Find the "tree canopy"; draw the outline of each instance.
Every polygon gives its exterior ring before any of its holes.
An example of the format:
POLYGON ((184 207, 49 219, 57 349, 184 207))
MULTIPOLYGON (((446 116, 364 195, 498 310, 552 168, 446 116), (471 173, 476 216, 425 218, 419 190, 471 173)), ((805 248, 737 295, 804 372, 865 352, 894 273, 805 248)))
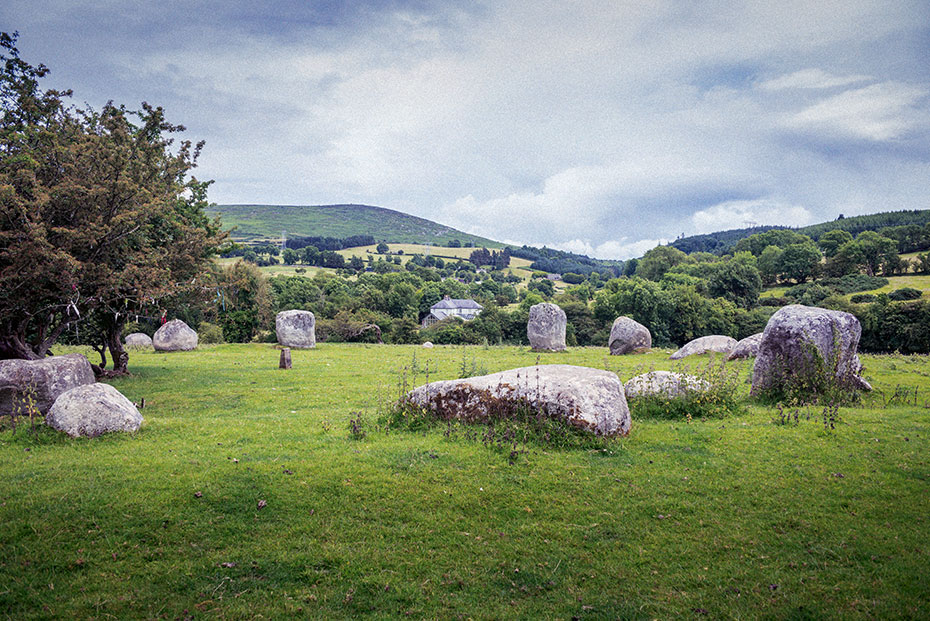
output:
POLYGON ((203 146, 186 140, 175 144, 172 135, 185 129, 166 121, 163 109, 144 103, 138 112, 110 102, 100 110, 78 109, 66 103, 69 91, 41 90, 38 81, 49 73, 44 65, 33 66, 22 60, 16 47, 17 35, 0 34, 0 277, 0 357, 42 358, 67 327, 93 314, 118 368, 124 372, 127 358, 118 338, 128 315, 159 307, 159 301, 197 283, 205 263, 224 238, 217 221, 210 221, 204 214, 208 184, 189 175, 203 146))

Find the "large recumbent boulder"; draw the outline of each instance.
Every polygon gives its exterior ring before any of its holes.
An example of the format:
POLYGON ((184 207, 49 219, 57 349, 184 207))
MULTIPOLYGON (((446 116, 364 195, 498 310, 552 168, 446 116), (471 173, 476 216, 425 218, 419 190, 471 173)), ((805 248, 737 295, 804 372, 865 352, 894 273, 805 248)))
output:
POLYGON ((652 338, 649 329, 629 317, 621 316, 616 319, 612 326, 609 339, 609 349, 611 355, 622 355, 650 349, 652 345, 652 338))
POLYGON ((691 375, 668 371, 658 370, 636 376, 627 381, 624 386, 627 399, 654 396, 660 396, 666 398, 678 398, 694 392, 702 392, 710 389, 710 384, 706 381, 691 375))
POLYGON ((197 333, 181 320, 176 319, 167 322, 156 331, 153 337, 153 346, 156 351, 189 351, 195 349, 198 344, 198 337, 197 333))
POLYGON ((75 387, 87 384, 93 384, 96 380, 91 365, 83 355, 75 354, 49 357, 38 360, 0 360, 0 415, 25 414, 30 402, 38 413, 46 414, 59 395, 75 387))
POLYGON ((125 337, 125 347, 128 349, 149 349, 153 348, 153 339, 144 333, 131 333, 125 337))
POLYGON ((281 346, 295 348, 314 348, 316 344, 315 335, 315 317, 312 312, 301 310, 288 310, 277 313, 275 323, 277 341, 281 346))
POLYGON ((737 341, 731 337, 723 335, 711 335, 700 337, 691 341, 670 356, 670 359, 676 360, 684 358, 688 356, 702 354, 709 352, 713 352, 729 354, 737 344, 737 341))
POLYGON ((565 313, 557 304, 547 303, 540 303, 530 307, 527 328, 527 337, 533 350, 542 351, 562 351, 566 349, 565 338, 566 334, 567 318, 565 313))
POLYGON ((790 386, 815 386, 824 380, 835 381, 840 388, 871 390, 871 386, 859 376, 862 368, 857 352, 861 329, 858 319, 850 313, 800 305, 789 305, 778 310, 769 320, 764 331, 753 371, 752 394, 786 390, 790 386))
POLYGON ((133 403, 112 386, 102 383, 97 383, 76 387, 60 395, 49 411, 45 419, 46 424, 73 437, 93 437, 112 432, 133 432, 139 429, 143 420, 141 415, 133 403))
POLYGON ((757 357, 759 349, 761 344, 763 333, 761 333, 754 334, 739 341, 727 357, 727 361, 753 357, 757 357))
POLYGON ((439 418, 478 422, 510 417, 524 407, 542 411, 549 417, 597 434, 611 436, 629 434, 631 419, 622 383, 615 374, 607 371, 570 365, 542 365, 513 369, 488 375, 455 380, 438 381, 417 388, 407 394, 407 400, 432 412, 439 418))

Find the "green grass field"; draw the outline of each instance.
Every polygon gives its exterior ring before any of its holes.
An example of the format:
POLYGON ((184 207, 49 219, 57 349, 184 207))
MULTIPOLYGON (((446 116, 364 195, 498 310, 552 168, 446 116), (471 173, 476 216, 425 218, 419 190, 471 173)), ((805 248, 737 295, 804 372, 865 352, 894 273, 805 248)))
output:
MULTIPOLYGON (((867 377, 878 390, 863 407, 841 409, 836 430, 825 429, 819 409, 801 410, 798 424, 775 425, 776 410, 747 403, 746 413, 725 419, 676 421, 633 419, 632 434, 595 449, 559 450, 533 445, 511 465, 506 450, 437 431, 387 433, 375 427, 379 409, 396 396, 401 377, 415 383, 458 376, 463 368, 489 372, 537 363, 570 363, 615 370, 624 381, 648 368, 675 369, 666 350, 630 357, 608 357, 606 348, 575 348, 566 353, 538 355, 520 347, 434 347, 322 344, 312 351, 293 351, 293 370, 277 370, 278 351, 268 344, 209 346, 184 354, 131 353, 131 376, 112 383, 133 400, 145 399, 144 424, 139 433, 73 441, 46 428, 0 431, 0 609, 7 618, 426 618, 430 619, 575 618, 927 618, 930 614, 930 545, 930 357, 864 356, 867 377), (360 411, 366 436, 355 440, 347 427, 360 411)), ((748 376, 750 362, 735 365, 748 376)))
MULTIPOLYGON (((347 248, 337 252, 342 255, 348 260, 353 256, 358 256, 366 260, 372 257, 390 260, 397 256, 401 258, 401 265, 405 265, 414 254, 422 254, 428 249, 432 255, 455 261, 461 258, 466 259, 474 249, 433 247, 414 244, 391 244, 391 251, 396 253, 395 249, 405 249, 405 254, 401 255, 391 254, 379 254, 375 252, 375 246, 366 246, 347 248)), ((311 277, 321 271, 336 274, 339 270, 305 265, 286 265, 280 263, 276 265, 263 266, 258 269, 268 276, 285 275, 291 276, 300 275, 311 277), (297 272, 301 268, 304 272, 297 272)), ((521 278, 522 282, 517 284, 518 288, 525 287, 530 280, 533 272, 529 268, 531 261, 516 257, 511 257, 509 267, 503 270, 507 273, 515 275, 521 278)), ((217 264, 225 267, 239 261, 240 257, 215 258, 217 264)), ((556 281, 556 286, 563 289, 569 285, 561 281, 556 281)))

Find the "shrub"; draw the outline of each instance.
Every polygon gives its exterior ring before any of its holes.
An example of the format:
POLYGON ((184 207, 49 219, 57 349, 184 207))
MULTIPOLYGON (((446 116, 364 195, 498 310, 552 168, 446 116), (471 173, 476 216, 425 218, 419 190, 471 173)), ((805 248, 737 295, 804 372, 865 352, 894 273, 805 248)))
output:
POLYGON ((685 420, 708 418, 719 418, 742 413, 743 408, 737 396, 737 390, 740 384, 739 371, 734 367, 728 367, 722 359, 718 364, 711 360, 698 374, 689 373, 690 369, 685 366, 675 372, 694 375, 709 386, 705 389, 687 389, 682 396, 670 397, 661 394, 630 398, 629 403, 631 413, 634 418, 647 418, 685 420))
POLYGON ((925 299, 903 302, 883 302, 881 298, 876 302, 870 305, 863 311, 856 311, 862 325, 862 335, 860 343, 860 350, 868 352, 875 352, 930 353, 930 300, 925 299))
POLYGON ((223 332, 222 328, 218 325, 207 322, 201 322, 198 332, 198 338, 200 343, 207 344, 217 344, 224 343, 223 332))
POLYGON ((889 299, 895 301, 899 301, 914 300, 919 298, 922 296, 922 292, 914 288, 906 287, 904 288, 898 289, 888 294, 889 299))
POLYGON ((760 306, 773 307, 780 307, 788 305, 792 303, 792 301, 785 297, 766 297, 758 299, 760 306))
POLYGON ((858 294, 854 295, 850 298, 851 302, 859 304, 860 303, 868 303, 876 301, 876 296, 873 294, 858 294))

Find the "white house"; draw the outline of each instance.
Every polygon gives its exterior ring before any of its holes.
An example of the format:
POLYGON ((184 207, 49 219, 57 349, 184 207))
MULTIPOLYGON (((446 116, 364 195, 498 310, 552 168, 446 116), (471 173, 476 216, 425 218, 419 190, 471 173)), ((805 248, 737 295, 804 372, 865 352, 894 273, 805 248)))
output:
POLYGON ((430 313, 422 320, 422 327, 425 328, 445 318, 455 316, 465 321, 473 319, 479 315, 483 307, 472 299, 452 299, 446 295, 444 299, 431 306, 430 313))

